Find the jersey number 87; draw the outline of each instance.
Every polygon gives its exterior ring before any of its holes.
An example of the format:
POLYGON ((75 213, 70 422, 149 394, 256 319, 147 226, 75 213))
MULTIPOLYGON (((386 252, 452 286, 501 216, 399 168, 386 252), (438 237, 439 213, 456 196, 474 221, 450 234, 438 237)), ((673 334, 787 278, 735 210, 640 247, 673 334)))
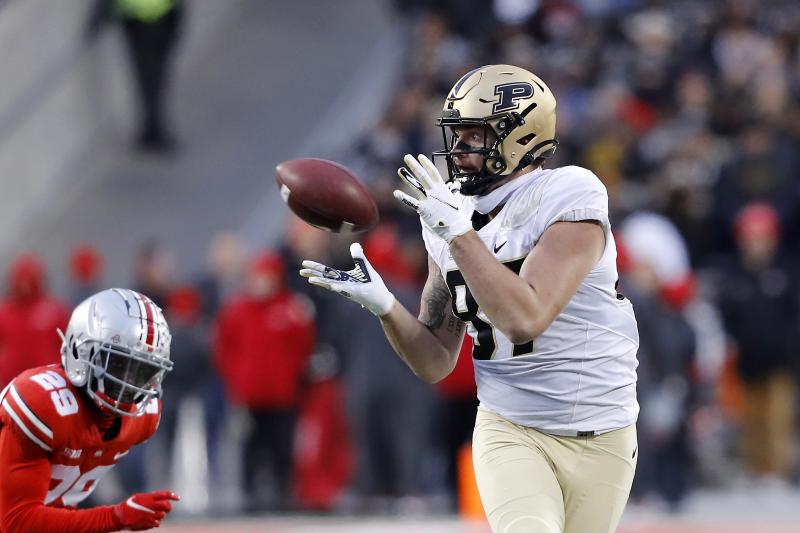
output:
MULTIPOLYGON (((450 292, 453 312, 460 320, 472 324, 477 333, 474 340, 472 354, 474 359, 485 360, 492 359, 496 350, 495 331, 492 325, 478 317, 480 310, 478 304, 472 295, 461 272, 457 270, 449 270, 446 275, 446 283, 450 292)), ((534 352, 533 340, 525 343, 514 345, 512 355, 517 356, 524 355, 534 352)), ((502 263, 518 275, 525 258, 520 258, 515 260, 502 263)))

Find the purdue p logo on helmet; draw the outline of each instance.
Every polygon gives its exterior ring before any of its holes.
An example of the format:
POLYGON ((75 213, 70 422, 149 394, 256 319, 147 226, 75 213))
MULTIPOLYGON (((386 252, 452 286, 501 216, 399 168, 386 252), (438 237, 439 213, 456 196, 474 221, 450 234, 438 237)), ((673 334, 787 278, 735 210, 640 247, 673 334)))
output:
POLYGON ((434 157, 446 157, 450 178, 460 183, 462 195, 482 195, 494 182, 532 163, 538 163, 552 154, 557 144, 555 138, 556 102, 552 93, 542 80, 527 70, 511 65, 488 65, 470 71, 457 81, 448 95, 441 115, 436 124, 442 128, 445 149, 434 153, 434 157), (453 129, 460 127, 478 127, 491 128, 496 137, 491 146, 469 150, 484 156, 484 164, 481 172, 460 172, 453 163, 453 151, 456 141, 453 129))
POLYGON ((528 99, 533 96, 533 84, 526 82, 515 82, 495 86, 495 94, 499 95, 499 100, 493 105, 492 109, 493 113, 497 113, 519 108, 519 104, 518 100, 528 99))

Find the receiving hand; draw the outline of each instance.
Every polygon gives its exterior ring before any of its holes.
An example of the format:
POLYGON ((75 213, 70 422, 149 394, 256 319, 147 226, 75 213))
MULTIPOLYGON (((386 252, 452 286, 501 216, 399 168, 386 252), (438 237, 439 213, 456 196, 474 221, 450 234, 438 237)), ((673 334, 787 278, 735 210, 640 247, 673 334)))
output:
POLYGON ((301 276, 308 278, 309 283, 332 291, 351 299, 377 316, 385 315, 391 310, 395 300, 394 296, 386 287, 380 275, 376 272, 367 259, 360 244, 355 243, 350 246, 351 255, 355 264, 355 268, 348 271, 341 271, 310 260, 302 261, 303 269, 299 271, 301 276))

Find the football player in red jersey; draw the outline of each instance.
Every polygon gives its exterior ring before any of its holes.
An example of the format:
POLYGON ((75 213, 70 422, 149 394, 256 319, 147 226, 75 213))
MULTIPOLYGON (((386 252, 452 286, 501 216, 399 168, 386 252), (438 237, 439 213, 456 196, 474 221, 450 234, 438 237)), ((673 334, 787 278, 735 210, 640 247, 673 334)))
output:
POLYGON ((180 498, 171 491, 163 491, 133 495, 117 505, 75 510, 76 506, 94 491, 100 478, 134 446, 152 437, 158 425, 161 411, 161 383, 165 374, 171 370, 169 330, 161 310, 146 296, 127 289, 110 289, 95 294, 77 306, 62 337, 61 364, 32 368, 20 374, 0 392, 0 532, 94 533, 156 528, 171 509, 171 502, 180 498))

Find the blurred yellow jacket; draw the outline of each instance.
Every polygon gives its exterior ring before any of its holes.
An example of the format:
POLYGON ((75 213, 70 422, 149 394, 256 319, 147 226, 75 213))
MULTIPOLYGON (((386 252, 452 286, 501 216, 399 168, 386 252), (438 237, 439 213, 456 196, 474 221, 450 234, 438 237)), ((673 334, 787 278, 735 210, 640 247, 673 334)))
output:
POLYGON ((114 0, 114 9, 117 15, 125 18, 136 19, 143 22, 151 23, 157 21, 173 9, 178 2, 175 0, 114 0))

